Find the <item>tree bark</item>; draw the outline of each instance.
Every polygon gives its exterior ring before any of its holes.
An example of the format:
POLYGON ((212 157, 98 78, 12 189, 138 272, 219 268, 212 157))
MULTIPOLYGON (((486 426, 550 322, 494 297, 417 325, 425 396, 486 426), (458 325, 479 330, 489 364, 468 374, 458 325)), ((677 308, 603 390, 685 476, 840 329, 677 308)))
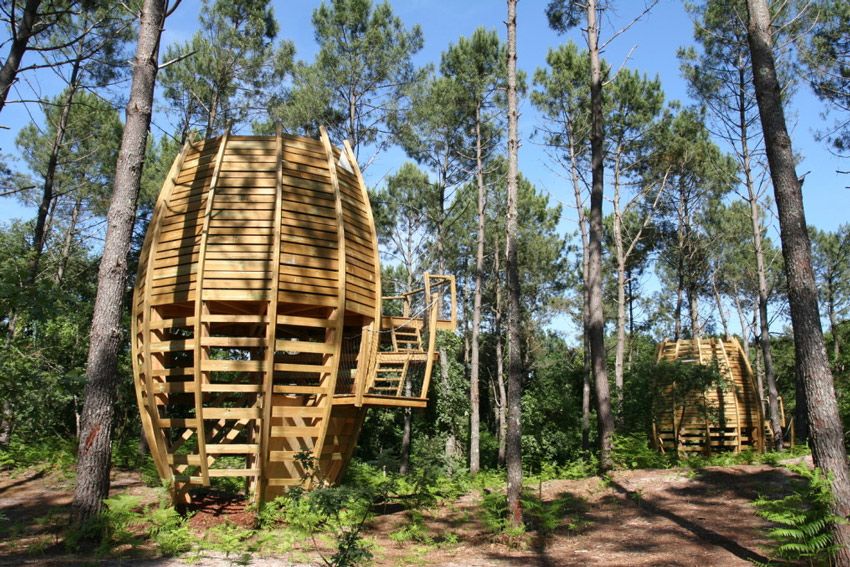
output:
POLYGON ((772 445, 774 449, 781 450, 783 446, 780 414, 779 409, 779 397, 773 365, 770 341, 767 305, 769 299, 763 245, 761 220, 757 194, 752 176, 750 152, 748 142, 748 126, 746 114, 746 80, 745 69, 739 67, 738 82, 739 127, 741 138, 741 153, 743 161, 744 179, 748 194, 747 199, 750 206, 754 253, 756 258, 758 285, 758 304, 760 343, 764 367, 764 375, 768 389, 769 417, 773 433, 772 445))
POLYGON ((699 303, 699 295, 695 285, 692 282, 687 291, 688 303, 688 308, 690 323, 690 330, 691 338, 699 338, 701 335, 701 327, 699 323, 699 311, 698 307, 699 303))
POLYGON ((732 338, 729 329, 726 312, 723 305, 721 294, 720 294, 716 284, 716 273, 712 273, 711 279, 712 289, 723 331, 724 339, 728 341, 732 338))
POLYGON ((58 287, 62 282, 67 268, 68 260, 70 256, 77 224, 82 206, 82 196, 78 195, 75 200, 70 219, 69 226, 66 232, 60 259, 54 281, 58 287))
MULTIPOLYGON (((748 35, 758 105, 780 224, 780 231, 788 288, 790 311, 794 335, 796 368, 805 390, 810 429, 809 433, 814 463, 828 475, 831 483, 835 514, 845 518, 850 514, 850 479, 844 442, 844 434, 836 400, 834 386, 819 316, 818 294, 811 263, 811 247, 805 219, 800 179, 796 175, 791 140, 787 131, 772 47, 769 10, 765 0, 747 0, 749 16, 748 35)), ((836 557, 836 565, 850 566, 850 525, 839 524, 834 527, 835 542, 839 547, 836 557)))
POLYGON ((604 184, 604 133, 602 99, 602 75, 598 44, 599 30, 597 22, 596 0, 588 0, 587 5, 587 35, 591 72, 590 82, 592 123, 591 134, 592 182, 590 199, 588 257, 589 334, 591 358, 596 392, 600 450, 599 464, 601 471, 609 471, 613 466, 611 454, 612 448, 614 425, 611 409, 604 339, 604 320, 602 290, 602 265, 603 216, 602 212, 604 184))
POLYGON ((589 245, 588 226, 581 193, 582 186, 578 171, 578 158, 572 126, 571 124, 566 134, 568 146, 571 177, 581 239, 582 251, 582 334, 584 350, 584 365, 583 372, 581 434, 583 451, 590 450, 590 398, 592 373, 590 359, 590 344, 588 332, 589 326, 588 264, 589 266, 588 251, 589 245))
POLYGON ((500 261, 501 253, 498 238, 495 243, 495 291, 496 301, 494 319, 494 331, 496 342, 495 347, 497 388, 498 398, 497 406, 498 412, 497 416, 498 432, 498 451, 497 464, 501 467, 505 465, 506 459, 506 444, 507 422, 506 416, 507 402, 506 386, 504 376, 504 363, 502 329, 502 289, 499 283, 501 279, 500 261))
POLYGON ((485 224, 486 191, 483 175, 483 165, 481 131, 481 109, 479 103, 476 107, 476 180, 478 188, 478 227, 473 305, 472 316, 471 343, 470 388, 470 446, 469 465, 471 474, 478 474, 480 467, 480 415, 479 392, 479 344, 481 317, 482 287, 484 264, 485 224))
POLYGON ((34 33, 34 29, 41 0, 26 0, 17 30, 13 30, 13 35, 8 56, 0 69, 0 112, 2 112, 6 102, 9 90, 15 81, 23 56, 27 49, 27 45, 34 33))
MULTIPOLYGON (((616 419, 618 426, 622 426, 623 392, 623 379, 626 335, 625 331, 626 319, 626 295, 625 291, 626 283, 626 256, 622 231, 622 212, 620 208, 620 168, 619 157, 615 160, 614 173, 613 214, 613 228, 617 268, 617 311, 615 361, 616 419)), ((619 149, 616 154, 619 156, 619 149)))
POLYGON ((77 82, 81 62, 78 57, 74 62, 70 78, 68 90, 56 128, 50 154, 44 176, 42 188, 42 195, 37 214, 33 240, 33 257, 30 265, 29 282, 34 283, 37 277, 47 235, 47 221, 49 212, 54 203, 54 184, 59 155, 67 129, 74 96, 78 86, 77 82))
POLYGON ((508 157, 506 247, 506 266, 508 289, 508 356, 507 427, 506 444, 508 516, 510 524, 517 528, 523 526, 523 514, 520 500, 522 487, 521 436, 521 409, 522 367, 520 324, 520 300, 518 256, 517 252, 518 146, 518 116, 517 83, 516 0, 507 0, 508 14, 507 22, 508 48, 508 157))
POLYGON ((121 319, 127 276, 127 258, 130 245, 142 170, 151 117, 160 41, 168 0, 145 0, 142 10, 129 100, 126 111, 126 121, 117 163, 113 193, 107 217, 107 229, 98 278, 98 286, 94 309, 86 375, 85 397, 81 419, 81 431, 77 463, 77 480, 72 506, 74 522, 81 524, 102 512, 102 501, 108 495, 111 452, 112 425, 119 378, 117 371, 118 355, 124 341, 121 319))

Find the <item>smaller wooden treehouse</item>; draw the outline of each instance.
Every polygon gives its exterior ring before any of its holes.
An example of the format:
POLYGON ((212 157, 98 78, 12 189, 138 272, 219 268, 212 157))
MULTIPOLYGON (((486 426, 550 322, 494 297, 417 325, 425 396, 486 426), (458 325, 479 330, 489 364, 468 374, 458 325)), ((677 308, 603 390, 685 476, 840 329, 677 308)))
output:
POLYGON ((696 364, 715 368, 716 373, 703 373, 708 379, 702 382, 698 379, 688 384, 686 376, 659 372, 656 377, 653 411, 653 445, 662 452, 675 451, 680 453, 699 452, 707 454, 720 451, 764 450, 765 430, 764 407, 751 366, 738 341, 734 339, 726 341, 716 338, 663 341, 657 349, 657 362, 696 364))
POLYGON ((436 350, 436 331, 456 328, 455 282, 452 276, 425 274, 423 287, 382 301, 380 260, 375 228, 366 188, 350 146, 334 148, 323 129, 320 140, 294 136, 224 136, 187 144, 177 158, 159 195, 141 252, 132 308, 132 354, 136 393, 144 432, 161 479, 172 484, 175 501, 187 501, 190 488, 208 486, 215 477, 243 477, 253 499, 263 503, 290 487, 338 481, 352 455, 368 407, 425 407, 436 350))

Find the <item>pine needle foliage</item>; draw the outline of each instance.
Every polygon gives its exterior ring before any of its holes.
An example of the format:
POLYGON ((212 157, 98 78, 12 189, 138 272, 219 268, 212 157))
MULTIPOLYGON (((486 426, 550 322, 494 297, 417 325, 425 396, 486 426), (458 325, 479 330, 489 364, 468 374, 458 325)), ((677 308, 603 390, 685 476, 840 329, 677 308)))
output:
POLYGON ((818 468, 810 469, 804 466, 792 466, 788 468, 804 478, 804 487, 781 499, 769 499, 762 496, 754 502, 758 514, 776 526, 768 530, 768 535, 774 543, 772 551, 776 559, 813 565, 832 565, 832 559, 838 548, 832 537, 833 526, 846 520, 832 513, 833 499, 828 478, 818 468))

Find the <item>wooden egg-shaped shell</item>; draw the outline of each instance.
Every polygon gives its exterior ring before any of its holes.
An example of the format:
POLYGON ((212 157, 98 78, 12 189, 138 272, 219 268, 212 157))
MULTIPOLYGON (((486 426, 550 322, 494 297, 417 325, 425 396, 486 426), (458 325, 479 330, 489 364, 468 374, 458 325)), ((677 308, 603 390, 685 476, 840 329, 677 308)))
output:
POLYGON ((224 136, 186 145, 174 163, 158 198, 141 253, 132 308, 132 350, 135 384, 144 432, 161 477, 174 485, 176 498, 184 497, 190 486, 208 485, 214 477, 245 477, 254 499, 269 500, 290 486, 337 480, 351 456, 365 411, 353 403, 356 387, 375 360, 380 319, 380 269, 375 228, 366 191, 351 148, 335 149, 323 131, 321 140, 291 136, 224 136))
POLYGON ((723 382, 723 387, 710 388, 705 391, 691 391, 682 399, 674 397, 672 384, 656 383, 656 398, 653 420, 653 443, 657 448, 669 451, 710 453, 722 450, 740 451, 749 448, 763 451, 764 444, 762 407, 753 372, 745 353, 736 339, 704 338, 662 342, 658 347, 657 361, 710 365, 715 363, 723 382))

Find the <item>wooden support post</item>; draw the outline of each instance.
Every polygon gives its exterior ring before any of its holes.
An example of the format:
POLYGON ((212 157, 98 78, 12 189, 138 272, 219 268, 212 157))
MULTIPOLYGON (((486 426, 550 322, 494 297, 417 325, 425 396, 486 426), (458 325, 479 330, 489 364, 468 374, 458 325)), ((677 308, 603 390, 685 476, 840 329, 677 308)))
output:
POLYGON ((194 366, 196 434, 200 460, 201 480, 204 486, 209 486, 209 465, 206 452, 206 438, 203 417, 203 384, 207 375, 203 370, 203 362, 209 357, 205 356, 207 348, 203 346, 203 340, 209 333, 209 324, 203 320, 208 313, 204 300, 203 280, 205 265, 205 257, 211 217, 211 212, 225 149, 230 132, 229 127, 220 141, 213 174, 208 192, 197 264, 195 308, 194 366))
POLYGON ((270 293, 266 315, 265 360, 262 389, 262 415, 258 461, 259 468, 257 498, 260 506, 264 505, 268 480, 269 454, 270 447, 273 399, 274 368, 275 360, 279 281, 280 283, 279 268, 281 249, 282 191, 283 165, 283 145, 280 126, 276 130, 276 161, 277 167, 276 176, 272 263, 272 279, 270 293))

